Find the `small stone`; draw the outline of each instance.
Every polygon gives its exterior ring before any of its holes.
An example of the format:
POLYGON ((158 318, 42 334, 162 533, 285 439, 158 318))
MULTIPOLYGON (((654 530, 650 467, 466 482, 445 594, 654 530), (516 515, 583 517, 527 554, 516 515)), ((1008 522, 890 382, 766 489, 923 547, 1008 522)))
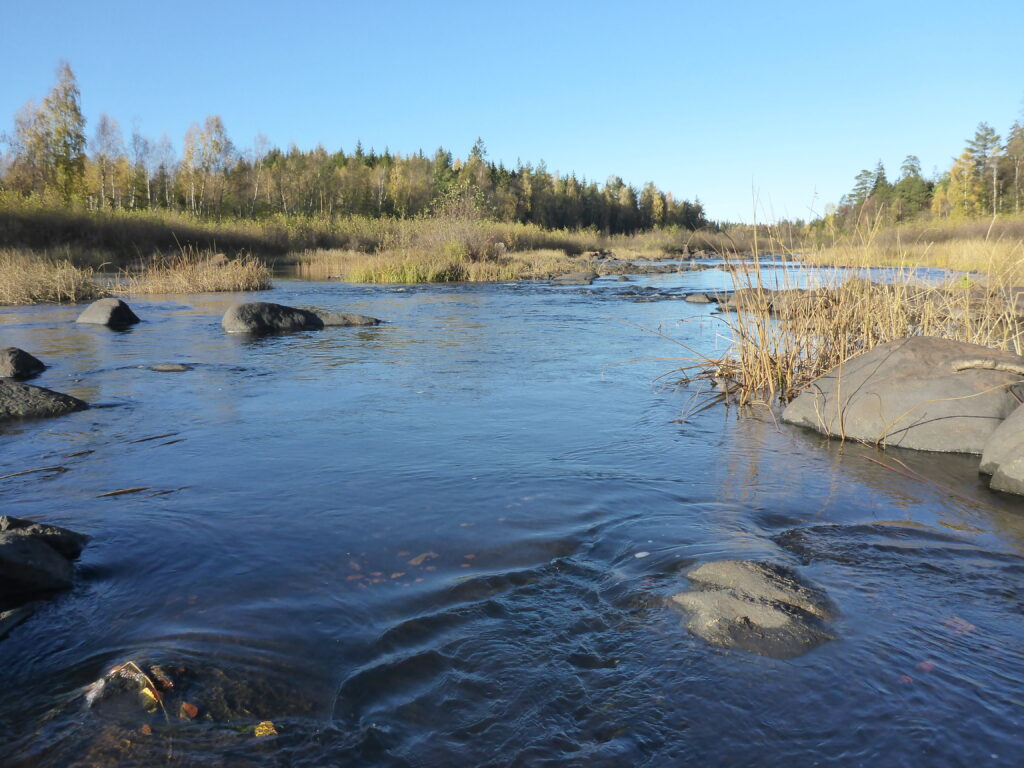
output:
POLYGON ((157 364, 150 367, 150 370, 157 372, 183 372, 192 370, 192 366, 187 364, 175 363, 170 363, 166 364, 157 364))

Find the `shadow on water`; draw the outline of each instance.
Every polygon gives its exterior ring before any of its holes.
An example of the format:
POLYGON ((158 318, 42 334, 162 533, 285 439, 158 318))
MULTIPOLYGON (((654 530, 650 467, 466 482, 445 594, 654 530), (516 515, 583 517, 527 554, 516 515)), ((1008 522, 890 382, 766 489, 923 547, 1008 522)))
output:
MULTIPOLYGON (((161 297, 131 302, 145 321, 127 335, 74 327, 76 308, 36 307, 4 313, 4 343, 24 347, 52 365, 35 383, 115 406, 4 428, 0 474, 60 463, 69 469, 0 481, 5 514, 41 518, 91 534, 73 589, 50 599, 0 643, 0 761, 5 765, 140 764, 219 765, 601 765, 866 763, 952 765, 1015 760, 1023 711, 1024 503, 989 492, 976 476, 976 460, 844 445, 716 408, 674 424, 691 394, 654 381, 671 364, 658 359, 678 355, 677 347, 635 327, 662 328, 698 346, 720 342, 702 322, 707 306, 630 300, 611 279, 581 291, 528 284, 379 287, 283 281, 259 299, 374 315, 389 322, 374 329, 338 329, 251 341, 223 335, 218 318, 234 296, 161 297), (683 574, 692 564, 722 558, 764 558, 792 565, 827 590, 839 607, 838 640, 787 662, 714 649, 689 635, 668 599, 688 585, 683 574), (83 691, 108 670, 131 659, 173 670, 168 716, 136 706, 87 708, 83 691), (189 372, 157 373, 149 365, 188 361, 189 372), (277 735, 256 738, 253 727, 273 721, 277 735), (147 491, 113 497, 100 494, 138 486, 147 491), (180 701, 196 706, 196 717, 180 716, 180 701)), ((727 275, 709 270, 639 279, 635 283, 678 292, 725 287, 727 275)))

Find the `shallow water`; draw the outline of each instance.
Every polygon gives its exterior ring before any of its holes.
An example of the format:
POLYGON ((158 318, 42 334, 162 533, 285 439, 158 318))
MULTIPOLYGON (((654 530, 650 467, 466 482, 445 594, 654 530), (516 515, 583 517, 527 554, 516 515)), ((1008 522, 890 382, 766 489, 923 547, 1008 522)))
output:
POLYGON ((976 475, 976 460, 844 447, 774 423, 713 408, 686 419, 694 392, 663 377, 687 351, 641 328, 660 330, 699 350, 720 346, 723 327, 710 308, 672 300, 639 301, 623 292, 652 285, 664 294, 727 287, 728 276, 711 270, 571 288, 526 284, 378 287, 285 281, 253 298, 378 316, 388 324, 251 340, 226 336, 219 316, 239 295, 177 296, 130 302, 145 322, 125 332, 73 325, 79 307, 28 307, 0 313, 1 343, 25 348, 53 366, 34 382, 108 407, 3 428, 0 475, 59 463, 69 471, 0 480, 3 513, 44 519, 91 535, 74 588, 47 601, 0 645, 0 765, 74 764, 175 765, 604 765, 1017 764, 1024 710, 1024 501, 990 493, 976 475), (682 571, 694 563, 726 558, 765 558, 787 563, 827 590, 842 612, 834 627, 841 639, 784 662, 710 647, 689 635, 666 599, 687 586, 682 571), (82 688, 128 659, 186 668, 201 712, 196 719, 85 709, 82 688), (902 460, 925 478, 911 479, 867 460, 902 460), (170 361, 195 364, 185 373, 156 373, 147 366, 170 361), (259 740, 245 729, 271 719, 280 735, 259 740), (140 486, 148 490, 100 499, 99 494, 140 486))

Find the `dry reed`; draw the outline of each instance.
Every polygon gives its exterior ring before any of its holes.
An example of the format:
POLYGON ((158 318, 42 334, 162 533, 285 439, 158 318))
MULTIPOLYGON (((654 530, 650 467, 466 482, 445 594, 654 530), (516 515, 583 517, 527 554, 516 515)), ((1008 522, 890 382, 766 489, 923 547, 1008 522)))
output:
MULTIPOLYGON (((1004 273, 989 274, 982 283, 954 276, 939 284, 926 284, 911 270, 897 270, 886 282, 874 281, 870 271, 817 270, 804 266, 784 272, 781 286, 771 285, 757 258, 752 262, 733 263, 731 273, 735 295, 727 306, 736 313, 719 315, 729 347, 719 356, 693 352, 680 370, 686 378, 711 380, 722 398, 741 404, 788 402, 804 387, 848 359, 889 341, 916 335, 941 337, 1024 353, 1024 289, 1014 287, 1004 273)), ((866 264, 874 254, 859 254, 866 264)))

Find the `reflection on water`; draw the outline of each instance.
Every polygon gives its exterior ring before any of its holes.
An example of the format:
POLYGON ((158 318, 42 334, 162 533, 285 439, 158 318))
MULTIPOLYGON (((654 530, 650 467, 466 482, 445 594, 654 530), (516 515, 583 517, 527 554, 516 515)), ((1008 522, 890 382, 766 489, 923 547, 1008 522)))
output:
MULTIPOLYGON (((715 408, 676 424, 691 394, 656 382, 680 348, 635 327, 659 328, 704 349, 720 343, 709 308, 676 301, 635 302, 612 278, 582 289, 525 284, 376 287, 284 281, 259 299, 381 316, 387 325, 250 340, 223 335, 219 315, 237 296, 156 297, 131 302, 145 322, 124 333, 73 325, 78 307, 33 307, 2 312, 3 343, 24 347, 52 365, 36 383, 110 406, 51 420, 3 427, 0 474, 61 463, 68 472, 0 480, 5 513, 46 519, 91 534, 75 588, 54 598, 0 644, 0 762, 6 765, 153 764, 214 765, 609 765, 866 763, 892 765, 1016 761, 1023 706, 1024 503, 990 493, 977 481, 975 460, 846 446, 715 408), (680 572, 696 562, 724 558, 769 558, 796 565, 840 606, 839 639, 795 660, 779 661, 709 648, 688 635, 665 599, 686 586, 680 572), (197 718, 84 710, 82 688, 128 658, 182 669, 176 694, 200 708, 197 718), (280 735, 257 740, 250 729, 261 720, 273 720, 280 735), (156 373, 150 364, 192 362, 188 373, 156 373), (136 487, 146 492, 97 499, 110 490, 136 487)), ((729 278, 713 270, 637 279, 665 293, 724 288, 729 278)))

